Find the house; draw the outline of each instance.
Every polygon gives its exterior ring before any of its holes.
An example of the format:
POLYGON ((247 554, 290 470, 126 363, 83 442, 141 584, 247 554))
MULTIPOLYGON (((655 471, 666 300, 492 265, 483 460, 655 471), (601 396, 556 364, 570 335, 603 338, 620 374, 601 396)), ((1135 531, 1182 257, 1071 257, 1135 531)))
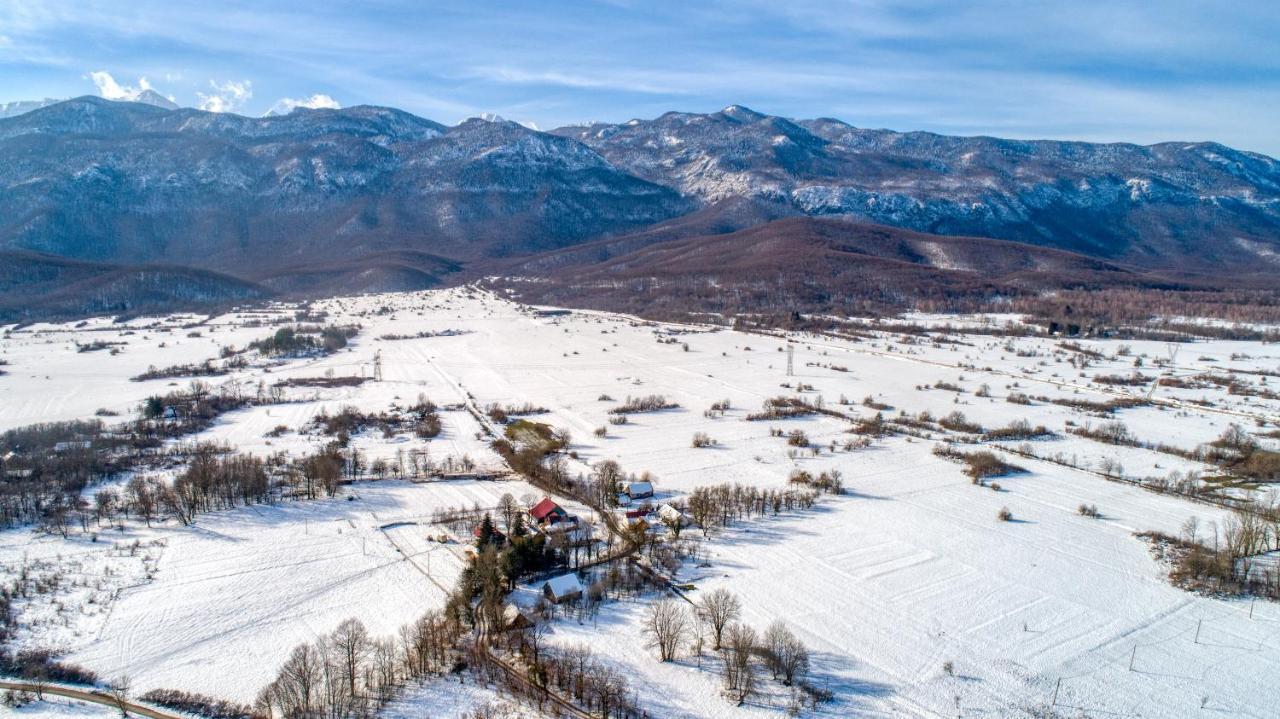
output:
POLYGON ((649 509, 647 506, 640 508, 625 511, 625 517, 629 525, 644 520, 649 513, 649 509))
POLYGON ((674 525, 682 527, 687 526, 692 522, 687 515, 676 508, 668 504, 663 504, 657 509, 657 514, 664 523, 670 525, 674 525))
POLYGON ((547 496, 529 510, 529 514, 535 523, 540 525, 551 524, 571 519, 570 515, 556 503, 547 496))
POLYGON ((647 481, 630 482, 625 493, 633 500, 650 498, 654 496, 654 491, 652 483, 647 481))
POLYGON ((583 587, 578 577, 574 572, 548 579, 542 586, 543 595, 550 601, 557 604, 579 598, 583 592, 583 587))
POLYGON ((85 450, 90 449, 92 445, 91 441, 83 440, 81 441, 65 441, 55 443, 53 450, 57 453, 61 453, 76 450, 85 450))
MULTIPOLYGON (((498 545, 503 545, 506 541, 506 536, 501 530, 496 527, 492 527, 492 540, 498 545)), ((480 540, 482 533, 482 524, 477 524, 472 531, 473 538, 480 540)))
POLYGON ((504 607, 502 621, 502 631, 506 632, 523 630, 532 627, 536 622, 527 615, 516 605, 512 603, 507 603, 504 607))

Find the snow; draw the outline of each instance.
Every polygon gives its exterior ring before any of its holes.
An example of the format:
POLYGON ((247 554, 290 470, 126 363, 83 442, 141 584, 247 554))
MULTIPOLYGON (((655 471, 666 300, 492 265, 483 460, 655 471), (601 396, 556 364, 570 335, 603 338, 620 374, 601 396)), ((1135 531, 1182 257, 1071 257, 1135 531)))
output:
POLYGON ((549 589, 554 597, 563 598, 576 593, 580 593, 584 590, 575 572, 549 578, 544 584, 544 589, 549 589))
POLYGON ((10 716, 23 719, 114 719, 120 716, 119 711, 109 706, 49 695, 43 701, 33 701, 18 708, 0 707, 0 716, 10 716))
MULTIPOLYGON (((434 460, 467 455, 485 469, 501 469, 482 421, 462 406, 530 404, 549 411, 531 418, 571 432, 571 473, 613 458, 629 473, 652 472, 656 505, 673 505, 696 487, 729 481, 780 489, 793 469, 841 471, 848 494, 824 499, 815 510, 748 522, 704 541, 709 567, 685 566, 677 578, 696 596, 722 585, 741 595, 748 621, 759 628, 783 618, 815 653, 814 679, 837 694, 819 713, 834 716, 950 716, 959 713, 1007 716, 1051 703, 1064 714, 1176 717, 1206 713, 1268 717, 1280 694, 1273 682, 1280 660, 1280 608, 1196 596, 1170 586, 1137 531, 1177 532, 1188 518, 1221 524, 1224 510, 1097 476, 1103 460, 1120 462, 1129 481, 1211 469, 1199 462, 1146 448, 1106 445, 1065 431, 1109 420, 1052 402, 1145 397, 1150 388, 1099 385, 1097 376, 1280 371, 1280 352, 1268 344, 1216 341, 1186 345, 1171 364, 1164 343, 1080 340, 1081 347, 1101 354, 1080 368, 1059 339, 962 333, 1020 323, 1016 315, 906 317, 924 336, 876 332, 867 340, 749 334, 706 325, 671 325, 601 312, 539 313, 470 289, 325 300, 330 322, 363 325, 348 349, 329 356, 263 362, 206 381, 248 387, 290 378, 361 375, 380 355, 385 378, 354 387, 289 389, 286 403, 229 412, 197 437, 261 455, 307 453, 326 438, 301 431, 315 415, 350 405, 371 412, 414 403, 421 393, 442 406, 443 434, 430 440, 368 432, 351 438, 372 459, 425 449, 434 460), (989 429, 1022 419, 1056 434, 1027 444, 1041 460, 1009 455, 1026 473, 997 478, 1002 491, 974 486, 956 464, 931 453, 943 433, 880 440, 867 449, 847 448, 849 420, 823 414, 773 421, 745 421, 768 397, 799 396, 855 419, 877 414, 862 398, 890 406, 883 416, 960 413, 989 429), (631 396, 663 395, 679 408, 630 414, 625 425, 609 425, 610 409, 631 396), (802 429, 819 452, 799 451, 771 432, 802 429), (1100 520, 1078 515, 1080 503, 1097 504, 1100 520), (447 331, 454 334, 397 340, 378 337, 447 331), (696 431, 717 440, 713 447, 690 446, 696 431), (785 374, 787 346, 794 347, 794 376, 785 374), (1013 392, 1032 396, 1030 406, 1007 402, 1013 392), (724 399, 731 407, 721 415, 703 412, 724 399), (1015 521, 997 522, 999 508, 1008 506, 1015 521)), ((352 615, 383 636, 441 602, 464 564, 464 542, 440 543, 430 515, 443 507, 494 507, 505 492, 529 504, 545 495, 522 481, 458 480, 420 483, 386 480, 350 484, 337 498, 246 508, 201 516, 195 525, 128 526, 124 535, 61 539, 18 530, 0 534, 0 562, 9 572, 24 562, 44 562, 95 581, 18 606, 27 624, 15 641, 56 647, 106 677, 127 672, 138 689, 179 688, 249 702, 296 643, 315 639, 352 615), (120 553, 136 539, 143 550, 120 553)), ((271 333, 270 318, 292 317, 293 306, 208 318, 179 317, 27 327, 0 339, 9 374, 0 378, 0 430, 39 421, 92 417, 100 407, 128 418, 142 399, 188 380, 128 381, 148 367, 201 362, 271 333), (93 340, 128 342, 119 354, 76 351, 93 340)), ((759 702, 739 709, 721 696, 712 656, 661 665, 643 645, 639 623, 646 601, 609 604, 590 622, 557 620, 549 641, 588 644, 634 678, 650 716, 778 716, 786 708, 777 687, 759 702)), ((1115 414, 1140 441, 1193 449, 1236 423, 1258 433, 1280 421, 1280 401, 1204 389, 1155 388, 1156 405, 1119 410, 1115 414)), ((431 705, 446 717, 489 698, 484 689, 441 682, 410 691, 390 716, 409 716, 431 705)), ((1263 375, 1235 375, 1261 388, 1263 375)), ((584 519, 591 511, 561 503, 584 519)))

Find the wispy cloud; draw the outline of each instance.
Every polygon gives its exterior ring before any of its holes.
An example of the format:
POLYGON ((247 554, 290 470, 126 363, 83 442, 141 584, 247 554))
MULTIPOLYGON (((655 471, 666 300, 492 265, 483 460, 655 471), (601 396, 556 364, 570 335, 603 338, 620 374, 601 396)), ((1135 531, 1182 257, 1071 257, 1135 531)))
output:
POLYGON ((321 95, 353 103, 393 105, 449 123, 488 110, 551 127, 583 119, 622 120, 672 109, 706 111, 737 102, 789 116, 836 115, 857 124, 919 129, 1145 141, 1206 137, 1280 155, 1280 64, 1274 38, 1280 34, 1280 7, 1273 3, 1235 3, 1229 11, 1197 0, 1079 0, 1066 4, 933 0, 604 0, 536 5, 499 0, 424 4, 410 0, 378 0, 375 6, 320 4, 303 15, 283 0, 227 0, 216 8, 193 0, 39 0, 0 0, 1 99, 73 94, 85 67, 110 67, 117 77, 158 79, 189 102, 221 111, 258 112, 302 106, 321 95), (248 82, 206 84, 209 78, 253 78, 248 82))

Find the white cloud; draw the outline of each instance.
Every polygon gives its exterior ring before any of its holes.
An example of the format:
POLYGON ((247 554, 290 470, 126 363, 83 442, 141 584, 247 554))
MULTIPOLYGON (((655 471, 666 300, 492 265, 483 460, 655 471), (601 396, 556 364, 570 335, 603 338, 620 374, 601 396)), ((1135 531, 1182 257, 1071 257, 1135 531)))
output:
POLYGON ((253 96, 251 80, 244 80, 239 82, 233 81, 219 83, 211 79, 209 83, 214 91, 209 93, 196 92, 200 100, 198 107, 202 110, 213 112, 232 112, 237 110, 253 96))
POLYGON ((282 115, 287 114, 300 107, 310 109, 340 109, 341 105, 333 98, 326 94, 317 93, 302 99, 282 98, 273 105, 267 114, 272 115, 282 115))
POLYGON ((95 85, 100 96, 106 99, 130 101, 135 100, 145 91, 155 89, 145 77, 140 77, 136 87, 122 85, 118 83, 112 75, 105 71, 97 71, 89 73, 89 77, 95 85))

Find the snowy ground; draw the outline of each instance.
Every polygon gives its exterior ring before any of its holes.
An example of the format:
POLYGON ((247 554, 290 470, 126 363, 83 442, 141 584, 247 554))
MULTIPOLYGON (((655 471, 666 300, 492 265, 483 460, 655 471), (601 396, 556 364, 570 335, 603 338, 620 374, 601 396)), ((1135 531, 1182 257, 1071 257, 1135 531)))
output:
MULTIPOLYGON (((1116 447, 1063 433, 1065 428, 1108 421, 1050 401, 1145 396, 1151 387, 1099 385, 1096 376, 1132 374, 1173 377, 1280 370, 1280 348, 1251 342, 1201 342, 1182 346, 1168 368, 1170 348, 1155 342, 1079 341, 1092 355, 1086 368, 1069 363, 1082 354, 1051 339, 952 334, 961 344, 882 333, 862 342, 812 336, 775 337, 704 327, 661 325, 603 313, 544 314, 475 292, 453 291, 327 300, 328 321, 363 325, 349 349, 327 357, 251 366, 208 382, 248 387, 285 378, 367 375, 380 355, 384 381, 337 389, 289 389, 290 403, 230 412, 200 436, 255 453, 306 452, 320 439, 296 432, 318 413, 349 405, 375 412, 425 395, 441 405, 533 404, 550 410, 537 419, 571 431, 578 470, 609 457, 631 472, 652 471, 663 497, 719 481, 783 487, 791 469, 840 469, 850 494, 823 502, 817 511, 749 524, 708 541, 711 569, 685 571, 700 592, 723 584, 741 595, 752 624, 784 618, 815 652, 815 677, 837 693, 828 715, 1007 716, 1051 701, 1067 716, 1272 716, 1280 691, 1270 680, 1280 668, 1280 609, 1203 598, 1170 588, 1135 530, 1176 531, 1189 517, 1221 522, 1221 510, 1050 463, 1014 458, 1028 473, 999 479, 1003 492, 974 487, 955 464, 932 455, 932 440, 898 438, 846 452, 848 421, 824 415, 778 421, 745 422, 767 397, 798 394, 855 417, 873 416, 863 397, 891 406, 884 416, 928 411, 935 419, 956 411, 990 429, 1021 418, 1060 434, 1034 443, 1036 455, 1072 457, 1087 470, 1112 457, 1134 478, 1208 469, 1196 462, 1142 448, 1116 447), (626 425, 610 425, 608 410, 631 396, 662 394, 681 408, 631 415, 626 425), (796 454, 772 429, 803 429, 821 452, 796 454), (703 416, 712 403, 728 399, 732 407, 722 417, 703 416), (1079 503, 1097 504, 1102 520, 1078 516, 1079 503), (716 439, 712 448, 692 448, 695 431, 716 439), (458 334, 395 340, 379 337, 447 331, 458 334), (1005 401, 1017 391, 1033 397, 1030 406, 1005 401), (995 521, 1001 506, 1010 507, 1016 522, 995 521), (787 346, 794 347, 794 374, 786 376, 787 346)), ((128 537, 55 539, 16 531, 0 535, 0 562, 58 561, 96 581, 60 597, 75 608, 94 590, 104 596, 73 619, 52 604, 33 606, 21 643, 55 645, 106 676, 128 672, 137 688, 181 688, 249 702, 292 647, 355 615, 383 635, 438 603, 462 565, 461 546, 432 543, 422 523, 437 506, 495 506, 500 494, 535 495, 524 483, 466 481, 417 484, 387 481, 356 484, 338 499, 243 509, 201 517, 194 527, 127 528, 128 537), (137 540, 152 547, 153 559, 110 557, 112 543, 137 540)), ((200 362, 269 334, 273 327, 244 325, 293 314, 284 307, 252 314, 27 327, 1 338, 0 430, 34 422, 91 417, 100 407, 128 416, 141 400, 187 380, 128 381, 148 367, 200 362), (126 343, 118 354, 76 351, 94 340, 126 343)), ((690 658, 663 667, 640 645, 637 603, 602 611, 597 627, 560 623, 552 640, 589 643, 630 671, 653 716, 777 716, 781 706, 734 707, 719 695, 718 679, 690 658)), ((1114 415, 1140 439, 1189 449, 1215 438, 1233 421, 1260 433, 1280 422, 1280 402, 1209 387, 1156 389, 1165 405, 1121 410, 1114 415)), ((441 412, 445 431, 432 441, 359 435, 354 441, 374 459, 424 447, 433 459, 468 456, 487 468, 499 465, 473 416, 457 408, 441 412)), ((915 325, 985 328, 1015 319, 918 316, 915 325)), ((1235 377, 1261 389, 1275 377, 1241 373, 1235 377)))
POLYGON ((10 716, 23 719, 112 719, 120 716, 119 711, 109 706, 48 695, 44 701, 33 701, 16 708, 0 706, 0 716, 10 716))

